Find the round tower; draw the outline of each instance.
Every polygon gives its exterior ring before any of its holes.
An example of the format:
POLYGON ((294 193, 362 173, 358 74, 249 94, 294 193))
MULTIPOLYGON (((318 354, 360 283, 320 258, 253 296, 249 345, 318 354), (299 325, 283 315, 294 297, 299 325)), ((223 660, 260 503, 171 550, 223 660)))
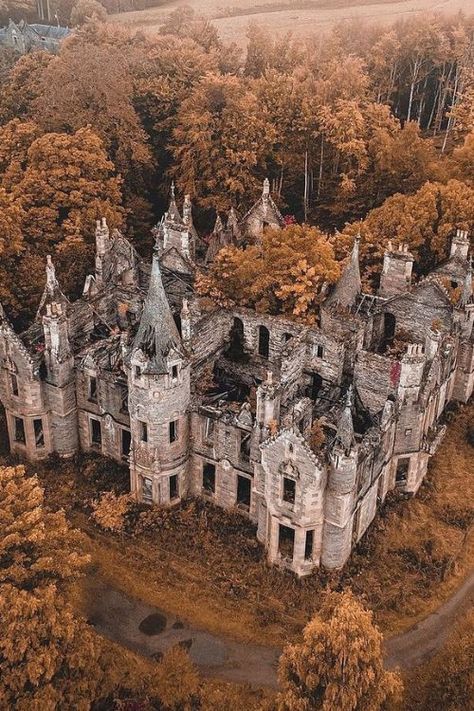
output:
POLYGON ((132 443, 130 460, 131 472, 131 488, 139 500, 149 503, 169 504, 179 500, 186 492, 189 437, 190 364, 172 315, 162 282, 158 254, 155 249, 149 287, 138 330, 128 356, 129 405, 131 424, 132 443))

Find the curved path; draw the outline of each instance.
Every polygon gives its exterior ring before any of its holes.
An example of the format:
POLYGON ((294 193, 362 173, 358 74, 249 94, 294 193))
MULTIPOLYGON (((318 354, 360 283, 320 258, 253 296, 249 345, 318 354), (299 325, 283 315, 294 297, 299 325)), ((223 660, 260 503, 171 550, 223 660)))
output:
MULTIPOLYGON (((177 644, 183 645, 189 652, 191 658, 205 676, 211 676, 234 682, 246 682, 254 686, 277 687, 276 669, 281 650, 275 648, 242 643, 223 636, 214 635, 194 627, 142 601, 129 597, 121 591, 107 584, 103 583, 89 610, 89 621, 100 634, 144 656, 159 659, 165 650, 177 644), (139 626, 148 617, 151 623, 156 622, 162 630, 150 635, 140 631, 139 626)), ((388 667, 412 668, 426 661, 437 652, 444 642, 456 617, 474 601, 474 570, 456 592, 435 612, 405 632, 387 640, 385 644, 388 667)))

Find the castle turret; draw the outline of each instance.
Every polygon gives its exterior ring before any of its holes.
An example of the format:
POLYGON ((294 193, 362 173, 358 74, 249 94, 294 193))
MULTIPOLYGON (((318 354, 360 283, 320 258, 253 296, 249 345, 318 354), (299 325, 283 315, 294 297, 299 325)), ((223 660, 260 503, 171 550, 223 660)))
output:
POLYGON ((393 250, 391 242, 389 242, 387 251, 385 252, 379 290, 379 295, 386 298, 403 293, 409 290, 411 283, 412 270, 414 261, 413 255, 409 252, 407 244, 399 245, 398 250, 393 250))
POLYGON ((46 269, 47 281, 39 311, 43 328, 45 344, 44 356, 46 375, 43 385, 44 400, 49 407, 50 413, 49 419, 51 450, 56 451, 63 456, 70 456, 78 449, 77 408, 75 394, 75 382, 74 359, 69 339, 67 301, 59 286, 51 258, 48 255, 46 269))
POLYGON ((352 531, 355 525, 353 514, 353 508, 356 490, 358 454, 355 439, 352 411, 352 386, 347 391, 345 404, 338 423, 335 437, 330 455, 330 465, 328 477, 328 482, 325 494, 325 513, 321 561, 322 565, 330 569, 337 569, 343 566, 350 554, 353 535, 357 536, 357 530, 352 531))
POLYGON ((163 218, 156 232, 158 239, 157 247, 161 253, 174 249, 179 255, 187 260, 193 260, 195 252, 195 243, 196 233, 193 226, 191 213, 192 208, 188 195, 185 199, 182 218, 180 214, 176 203, 174 182, 172 183, 170 201, 168 209, 163 218))
POLYGON ((138 330, 128 357, 129 403, 132 439, 131 468, 131 488, 140 500, 165 504, 178 500, 186 492, 189 437, 188 411, 190 396, 190 365, 181 341, 162 283, 158 254, 155 249, 149 287, 138 330))

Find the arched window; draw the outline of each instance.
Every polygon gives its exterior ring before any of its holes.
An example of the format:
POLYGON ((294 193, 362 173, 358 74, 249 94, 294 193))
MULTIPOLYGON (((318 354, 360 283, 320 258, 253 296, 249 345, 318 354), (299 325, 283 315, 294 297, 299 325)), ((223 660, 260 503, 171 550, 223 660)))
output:
POLYGON ((259 329, 258 347, 258 351, 259 355, 263 357, 268 359, 269 355, 269 351, 270 333, 268 329, 264 326, 260 326, 259 329))

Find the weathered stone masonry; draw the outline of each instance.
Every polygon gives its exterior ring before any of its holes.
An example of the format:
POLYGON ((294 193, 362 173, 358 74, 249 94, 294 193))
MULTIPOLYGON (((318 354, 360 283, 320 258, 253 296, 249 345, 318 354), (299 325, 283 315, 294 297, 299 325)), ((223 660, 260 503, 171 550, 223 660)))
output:
POLYGON ((258 539, 266 546, 269 561, 304 575, 321 565, 331 569, 343 566, 356 542, 363 536, 390 489, 416 493, 425 475, 428 461, 444 435, 443 413, 450 400, 468 401, 474 387, 474 361, 472 277, 467 234, 459 230, 453 238, 450 258, 425 279, 412 285, 413 258, 406 247, 386 250, 379 294, 362 294, 357 243, 337 285, 320 308, 320 325, 308 327, 286 318, 258 314, 250 310, 211 307, 193 293, 196 262, 209 263, 222 246, 257 237, 265 226, 283 227, 283 220, 271 198, 267 181, 260 199, 242 219, 233 209, 226 220, 219 218, 206 250, 194 227, 189 197, 180 215, 173 193, 169 210, 155 230, 156 243, 150 270, 120 232, 110 233, 105 221, 98 223, 95 273, 86 279, 83 298, 71 304, 61 290, 49 258, 45 290, 34 323, 18 336, 2 312, 0 323, 0 399, 5 406, 11 450, 34 461, 56 451, 63 456, 94 449, 114 459, 129 462, 132 492, 142 501, 170 506, 187 495, 201 496, 225 508, 236 507, 256 524, 258 539), (325 441, 311 450, 311 434, 316 421, 325 441))

